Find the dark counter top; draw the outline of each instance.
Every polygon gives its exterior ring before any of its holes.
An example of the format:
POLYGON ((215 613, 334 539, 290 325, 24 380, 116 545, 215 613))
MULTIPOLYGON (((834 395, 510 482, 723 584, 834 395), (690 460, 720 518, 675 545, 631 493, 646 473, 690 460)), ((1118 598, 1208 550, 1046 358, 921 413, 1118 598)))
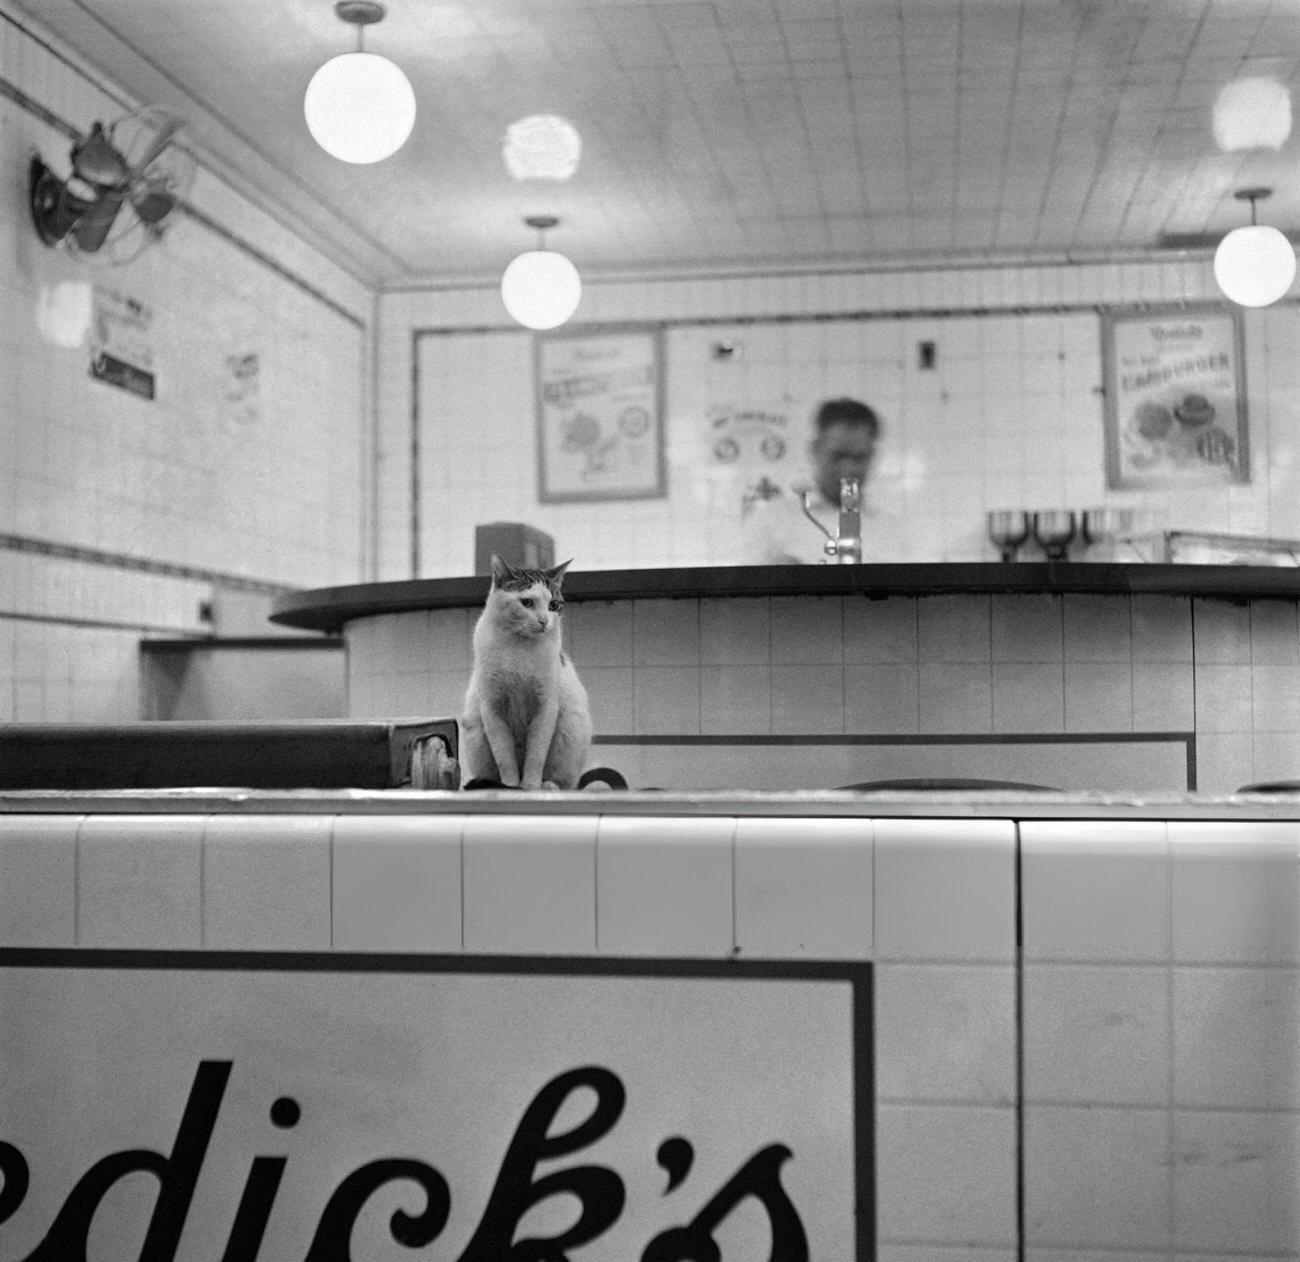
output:
MULTIPOLYGON (((1260 598, 1300 599, 1300 567, 1063 562, 950 563, 801 566, 733 566, 569 572, 563 586, 568 602, 668 598, 859 595, 865 598, 967 594, 1141 594, 1182 595, 1237 600, 1260 598)), ((352 619, 399 612, 482 606, 490 582, 486 575, 382 582, 286 592, 275 599, 270 619, 278 624, 335 633, 352 619)))

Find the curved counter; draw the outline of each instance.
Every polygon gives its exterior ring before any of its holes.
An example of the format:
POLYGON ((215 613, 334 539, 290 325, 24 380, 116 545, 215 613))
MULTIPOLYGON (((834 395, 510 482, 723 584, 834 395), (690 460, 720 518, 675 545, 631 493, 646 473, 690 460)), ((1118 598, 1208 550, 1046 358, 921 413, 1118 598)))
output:
MULTIPOLYGON (((1050 562, 980 563, 870 564, 838 566, 748 566, 575 571, 565 576, 565 601, 777 596, 907 596, 964 594, 1158 594, 1247 599, 1273 597, 1300 599, 1300 567, 1050 562)), ((342 630, 352 619, 390 613, 481 605, 488 582, 486 575, 348 585, 284 593, 275 599, 271 620, 289 626, 332 633, 342 630)))
MULTIPOLYGON (((617 768, 633 787, 690 791, 835 789, 877 780, 956 778, 1014 781, 1071 791, 1232 793, 1248 783, 1300 779, 1300 568, 1226 565, 1054 563, 942 563, 919 565, 743 567, 576 572, 566 576, 565 643, 590 694, 597 735, 592 763, 617 768)), ((343 634, 348 654, 347 718, 456 716, 470 675, 472 630, 489 583, 486 575, 325 588, 280 596, 271 617, 281 624, 343 634)))

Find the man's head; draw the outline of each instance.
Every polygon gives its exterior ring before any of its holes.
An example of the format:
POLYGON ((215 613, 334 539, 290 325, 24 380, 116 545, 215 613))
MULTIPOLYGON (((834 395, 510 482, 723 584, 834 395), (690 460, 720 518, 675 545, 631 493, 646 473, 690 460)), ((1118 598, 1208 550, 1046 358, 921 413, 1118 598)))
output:
POLYGON ((841 478, 855 477, 865 485, 882 425, 876 412, 864 403, 850 398, 835 398, 827 401, 820 406, 814 418, 815 433, 810 448, 814 462, 817 485, 824 498, 833 503, 839 503, 841 478))

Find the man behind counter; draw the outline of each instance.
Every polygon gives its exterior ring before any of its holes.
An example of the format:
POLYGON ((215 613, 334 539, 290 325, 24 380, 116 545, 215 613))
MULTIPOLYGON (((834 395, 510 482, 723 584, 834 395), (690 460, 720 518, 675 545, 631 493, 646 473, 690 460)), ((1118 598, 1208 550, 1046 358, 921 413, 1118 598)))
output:
MULTIPOLYGON (((862 561, 887 562, 907 559, 907 543, 897 523, 869 507, 866 487, 876 448, 883 427, 877 413, 865 403, 851 398, 834 398, 821 403, 814 416, 814 435, 809 446, 814 482, 808 508, 833 536, 838 530, 840 479, 856 476, 862 489, 862 561)), ((824 550, 826 538, 804 514, 799 494, 807 484, 797 484, 787 492, 755 504, 742 525, 745 564, 777 564, 822 563, 830 560, 824 550)))

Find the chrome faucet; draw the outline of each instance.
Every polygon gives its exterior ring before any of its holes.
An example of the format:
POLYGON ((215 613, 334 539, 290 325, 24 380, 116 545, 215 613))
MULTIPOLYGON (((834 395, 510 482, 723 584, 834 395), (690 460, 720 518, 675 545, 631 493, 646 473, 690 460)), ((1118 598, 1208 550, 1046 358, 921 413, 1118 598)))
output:
POLYGON ((834 557, 838 564, 860 563, 862 555, 860 482, 858 478, 845 477, 840 480, 840 504, 837 535, 832 535, 810 510, 810 492, 804 491, 801 496, 802 507, 805 514, 827 538, 823 549, 829 557, 834 557))

